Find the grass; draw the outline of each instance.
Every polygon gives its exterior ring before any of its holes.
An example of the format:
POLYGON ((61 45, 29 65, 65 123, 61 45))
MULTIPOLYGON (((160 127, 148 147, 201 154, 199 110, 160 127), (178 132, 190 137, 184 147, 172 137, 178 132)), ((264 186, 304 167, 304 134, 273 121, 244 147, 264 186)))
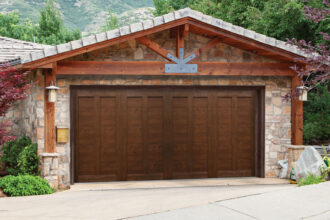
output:
POLYGON ((307 177, 304 178, 299 181, 298 182, 298 186, 303 186, 307 185, 318 184, 325 181, 324 177, 320 176, 317 176, 310 173, 307 177))

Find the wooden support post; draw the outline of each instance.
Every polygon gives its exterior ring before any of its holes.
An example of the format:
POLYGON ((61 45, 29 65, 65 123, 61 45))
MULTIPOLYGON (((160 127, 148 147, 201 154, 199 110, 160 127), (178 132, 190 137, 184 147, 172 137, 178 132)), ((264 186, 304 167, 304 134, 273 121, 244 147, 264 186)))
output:
MULTIPOLYGON (((48 102, 48 93, 45 89, 44 91, 45 97, 44 101, 45 103, 44 107, 45 117, 44 123, 45 123, 44 129, 45 135, 45 152, 48 153, 54 153, 55 151, 55 103, 52 103, 48 102)), ((45 88, 50 85, 51 82, 55 83, 55 79, 57 70, 57 65, 58 64, 54 63, 52 64, 52 68, 53 69, 49 70, 50 69, 44 70, 45 75, 44 80, 45 78, 45 88)))
POLYGON ((184 26, 179 26, 178 28, 177 26, 176 35, 176 55, 179 59, 180 55, 180 48, 183 48, 184 50, 184 26))
POLYGON ((189 32, 189 27, 190 29, 189 24, 185 24, 184 27, 183 33, 183 37, 186 37, 187 36, 189 32))
MULTIPOLYGON (((302 145, 303 143, 303 102, 299 100, 297 96, 296 98, 292 99, 291 104, 291 137, 291 141, 292 145, 302 145)), ((295 74, 292 78, 292 93, 296 93, 296 87, 301 86, 301 79, 295 74)))

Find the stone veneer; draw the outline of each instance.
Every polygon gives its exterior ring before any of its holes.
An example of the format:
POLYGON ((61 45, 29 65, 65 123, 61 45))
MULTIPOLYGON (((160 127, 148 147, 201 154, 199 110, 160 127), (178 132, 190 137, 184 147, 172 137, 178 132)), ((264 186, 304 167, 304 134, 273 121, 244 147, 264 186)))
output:
MULTIPOLYGON (((56 189, 59 188, 59 163, 58 165, 59 156, 61 156, 57 153, 41 153, 39 154, 41 161, 41 176, 49 182, 51 187, 56 189)), ((61 187, 63 188, 63 185, 60 186, 61 187)))

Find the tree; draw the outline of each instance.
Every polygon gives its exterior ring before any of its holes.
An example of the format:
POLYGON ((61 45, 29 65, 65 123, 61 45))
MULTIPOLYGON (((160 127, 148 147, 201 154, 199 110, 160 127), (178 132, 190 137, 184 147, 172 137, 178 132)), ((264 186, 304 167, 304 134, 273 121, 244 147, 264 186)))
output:
POLYGON ((327 86, 317 86, 313 91, 309 93, 308 102, 304 104, 304 117, 303 138, 305 144, 321 144, 323 143, 328 144, 330 140, 330 94, 328 90, 327 86))
MULTIPOLYGON (((8 111, 13 105, 16 101, 25 99, 32 85, 29 83, 27 78, 28 72, 19 71, 11 67, 4 65, 0 65, 0 117, 4 117, 8 111)), ((10 126, 10 122, 2 122, 0 125, 0 146, 7 141, 15 139, 7 130, 7 127, 10 126)))
MULTIPOLYGON (((296 60, 305 64, 303 67, 295 66, 291 68, 296 71, 301 80, 302 84, 309 92, 309 102, 304 104, 304 133, 303 131, 304 143, 311 144, 329 143, 330 139, 330 97, 329 90, 330 68, 329 35, 329 31, 321 32, 319 34, 321 40, 315 39, 319 42, 293 39, 288 39, 288 43, 295 45, 307 55, 307 58, 301 58, 296 60)), ((303 11, 308 19, 322 27, 330 28, 329 17, 330 19, 330 2, 327 0, 323 0, 323 7, 313 7, 309 5, 305 6, 303 11)), ((295 98, 300 93, 297 91, 289 96, 295 98)))
MULTIPOLYGON (((311 21, 307 20, 302 10, 304 6, 301 0, 269 0, 264 2, 263 6, 258 8, 249 6, 245 14, 245 18, 246 20, 242 22, 247 28, 274 38, 285 41, 288 37, 292 38, 312 40, 315 39, 317 25, 313 24, 311 21)), ((319 2, 321 0, 315 0, 319 2)))
MULTIPOLYGON (((329 47, 330 39, 329 32, 319 32, 322 39, 322 43, 316 43, 311 41, 292 39, 287 39, 288 43, 292 44, 296 46, 307 55, 307 58, 300 58, 296 60, 306 65, 303 66, 295 66, 291 68, 296 71, 302 82, 302 85, 306 87, 309 91, 314 89, 319 85, 324 85, 329 82, 330 76, 330 54, 329 47)), ((328 28, 330 25, 329 21, 330 17, 330 2, 327 0, 323 0, 324 6, 319 8, 315 8, 308 6, 304 6, 304 12, 306 15, 307 19, 311 20, 315 23, 319 23, 324 21, 328 21, 328 28)))
POLYGON ((119 27, 117 15, 116 17, 116 14, 115 14, 110 11, 109 10, 109 15, 106 20, 105 24, 102 28, 102 31, 106 32, 107 31, 115 29, 119 27))
MULTIPOLYGON (((326 31, 326 27, 322 25, 317 25, 312 22, 307 20, 303 12, 304 5, 301 0, 178 0, 154 0, 155 8, 154 15, 160 15, 165 14, 171 11, 186 7, 189 7, 193 9, 231 23, 257 32, 272 37, 282 40, 286 40, 286 37, 311 40, 316 38, 319 29, 326 31)), ((311 4, 314 6, 318 6, 322 5, 322 0, 314 0, 311 4)))
POLYGON ((173 10, 173 9, 170 5, 168 1, 169 0, 153 0, 154 5, 155 7, 155 11, 153 13, 155 16, 159 16, 167 13, 173 10))
POLYGON ((81 38, 81 31, 78 29, 72 31, 68 29, 64 26, 62 18, 59 10, 55 8, 54 0, 46 0, 45 2, 46 6, 40 11, 40 18, 37 26, 30 19, 26 19, 22 22, 18 13, 14 12, 15 13, 0 14, 0 35, 3 36, 37 43, 55 45, 68 42, 74 40, 81 38))
POLYGON ((63 21, 59 10, 55 7, 54 0, 46 0, 46 6, 40 12, 40 16, 39 25, 37 33, 38 41, 40 43, 46 44, 55 45, 63 43, 81 38, 81 33, 78 29, 71 31, 66 28, 63 24, 63 21))
POLYGON ((33 41, 34 36, 35 32, 35 26, 30 19, 26 19, 22 22, 19 17, 18 13, 14 12, 13 13, 1 14, 0 15, 0 36, 4 36, 12 38, 17 39, 28 41, 33 41))

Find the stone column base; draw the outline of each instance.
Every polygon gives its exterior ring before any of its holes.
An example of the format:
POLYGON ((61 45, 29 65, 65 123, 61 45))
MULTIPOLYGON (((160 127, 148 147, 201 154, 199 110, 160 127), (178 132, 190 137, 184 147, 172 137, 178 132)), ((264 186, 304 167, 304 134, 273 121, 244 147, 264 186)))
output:
POLYGON ((296 164, 296 163, 300 156, 303 151, 304 151, 307 146, 299 145, 285 145, 286 148, 287 146, 287 150, 288 168, 288 175, 287 173, 288 179, 290 174, 290 173, 293 167, 294 168, 296 164))
POLYGON ((57 153, 43 153, 39 154, 41 161, 41 177, 47 180, 52 188, 58 189, 59 183, 59 177, 58 179, 59 171, 58 160, 60 155, 57 153))

